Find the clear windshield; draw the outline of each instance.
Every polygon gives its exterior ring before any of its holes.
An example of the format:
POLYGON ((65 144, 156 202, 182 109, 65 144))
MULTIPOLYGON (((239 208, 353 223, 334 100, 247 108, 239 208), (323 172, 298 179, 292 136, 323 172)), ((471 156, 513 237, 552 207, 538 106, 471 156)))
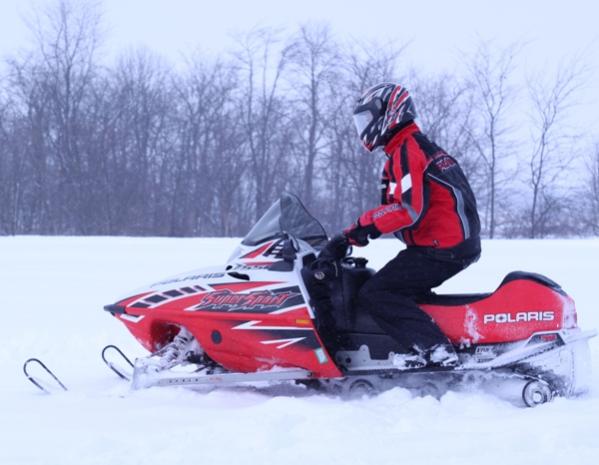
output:
POLYGON ((327 242, 327 236, 326 232, 320 223, 311 215, 307 211, 298 198, 295 195, 284 193, 278 201, 274 203, 253 227, 245 237, 242 242, 243 245, 253 246, 265 241, 282 236, 284 232, 307 242, 318 250, 327 242))

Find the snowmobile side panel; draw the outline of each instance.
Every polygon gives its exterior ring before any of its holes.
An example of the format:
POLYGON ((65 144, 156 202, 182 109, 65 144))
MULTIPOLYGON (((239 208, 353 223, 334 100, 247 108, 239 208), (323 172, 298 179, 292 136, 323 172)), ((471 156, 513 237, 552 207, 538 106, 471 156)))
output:
POLYGON ((159 283, 155 291, 138 294, 136 299, 126 299, 118 303, 121 312, 110 312, 123 322, 141 344, 150 352, 154 352, 172 340, 182 325, 189 330, 209 356, 228 370, 246 372, 269 369, 275 366, 303 368, 320 376, 338 377, 340 373, 329 355, 315 327, 312 313, 306 303, 305 293, 298 282, 294 273, 276 272, 260 268, 244 271, 253 278, 249 280, 227 280, 228 273, 222 273, 221 279, 214 279, 219 273, 214 270, 188 273, 184 276, 159 283))
POLYGON ((485 298, 470 304, 454 306, 447 306, 423 303, 422 307, 435 321, 455 345, 466 344, 496 343, 527 339, 535 332, 556 330, 574 327, 572 314, 575 315, 574 304, 571 298, 534 280, 527 279, 512 280, 501 286, 497 291, 485 298))

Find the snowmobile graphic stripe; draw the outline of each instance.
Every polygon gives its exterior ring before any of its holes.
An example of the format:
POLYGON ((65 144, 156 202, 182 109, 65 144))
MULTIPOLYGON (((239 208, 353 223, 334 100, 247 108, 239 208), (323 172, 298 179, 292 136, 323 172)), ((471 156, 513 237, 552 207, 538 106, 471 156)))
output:
POLYGON ((287 347, 303 340, 305 338, 303 337, 298 337, 300 338, 278 339, 272 340, 260 341, 261 344, 267 345, 271 345, 278 344, 275 349, 281 349, 287 347))
POLYGON ((142 302, 137 302, 131 305, 130 306, 130 307, 141 308, 146 308, 150 307, 151 304, 142 302))
POLYGON ((119 317, 124 320, 126 320, 133 323, 137 323, 144 319, 146 315, 134 315, 124 314, 120 314, 119 317))
POLYGON ((299 310, 308 310, 302 298, 302 303, 296 306, 291 306, 282 308, 271 312, 270 314, 275 315, 280 314, 287 313, 299 310))
POLYGON ((153 304, 162 302, 169 299, 167 298, 169 297, 159 294, 155 294, 153 295, 148 297, 144 299, 146 303, 149 302, 153 304))
POLYGON ((258 326, 261 321, 253 320, 234 327, 231 329, 242 330, 258 331, 268 338, 260 342, 264 344, 264 341, 297 340, 294 344, 311 349, 316 349, 321 347, 313 328, 290 327, 258 326))
POLYGON ((264 332, 269 336, 269 341, 272 337, 272 339, 296 339, 303 338, 295 344, 299 345, 297 346, 304 347, 310 349, 316 349, 321 347, 319 342, 314 331, 307 332, 303 331, 282 329, 284 330, 268 330, 264 332))
POLYGON ((162 294, 166 295, 170 297, 178 297, 183 295, 185 294, 181 291, 177 290, 168 290, 170 291, 166 291, 162 294))
POLYGON ((246 259, 250 259, 255 258, 263 254, 272 244, 272 242, 268 242, 260 247, 251 251, 245 255, 239 258, 246 259))
POLYGON ((284 326, 260 326, 261 320, 252 320, 243 323, 239 325, 233 327, 232 329, 243 330, 289 330, 306 331, 310 331, 314 328, 310 327, 284 326))
POLYGON ((133 303, 143 300, 143 298, 148 296, 152 294, 152 292, 146 292, 144 293, 143 293, 128 297, 119 301, 115 304, 124 307, 129 306, 133 303))
POLYGON ((195 286, 163 291, 147 295, 130 305, 129 306, 133 308, 152 308, 157 307, 166 303, 171 303, 182 298, 186 298, 194 294, 198 294, 205 291, 205 289, 197 285, 195 286))

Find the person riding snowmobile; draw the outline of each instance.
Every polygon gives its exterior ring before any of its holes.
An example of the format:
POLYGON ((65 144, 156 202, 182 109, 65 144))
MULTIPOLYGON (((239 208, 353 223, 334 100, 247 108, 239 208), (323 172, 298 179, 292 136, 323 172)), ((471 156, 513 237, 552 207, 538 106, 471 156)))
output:
MULTIPOLYGON (((395 339, 399 347, 394 363, 401 368, 429 366, 453 366, 458 360, 452 345, 432 319, 416 305, 418 297, 424 295, 477 260, 480 255, 480 224, 473 192, 458 162, 425 136, 415 122, 416 112, 411 96, 403 86, 392 83, 382 83, 367 89, 359 99, 353 113, 354 121, 362 144, 369 153, 381 147, 387 158, 382 175, 382 194, 381 205, 363 213, 356 222, 342 232, 344 240, 351 245, 364 246, 383 234, 393 233, 406 244, 405 248, 364 284, 359 293, 357 304, 370 313, 381 329, 395 339)), ((336 245, 332 243, 329 250, 339 249, 339 238, 336 245)))

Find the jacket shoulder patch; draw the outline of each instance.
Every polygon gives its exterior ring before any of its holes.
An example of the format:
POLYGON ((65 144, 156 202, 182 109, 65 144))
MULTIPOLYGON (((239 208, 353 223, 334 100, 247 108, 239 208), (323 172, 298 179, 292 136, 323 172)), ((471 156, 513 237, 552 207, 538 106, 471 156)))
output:
POLYGON ((441 171, 446 171, 453 168, 457 167, 457 162, 450 156, 443 152, 439 152, 433 159, 432 164, 441 171))

